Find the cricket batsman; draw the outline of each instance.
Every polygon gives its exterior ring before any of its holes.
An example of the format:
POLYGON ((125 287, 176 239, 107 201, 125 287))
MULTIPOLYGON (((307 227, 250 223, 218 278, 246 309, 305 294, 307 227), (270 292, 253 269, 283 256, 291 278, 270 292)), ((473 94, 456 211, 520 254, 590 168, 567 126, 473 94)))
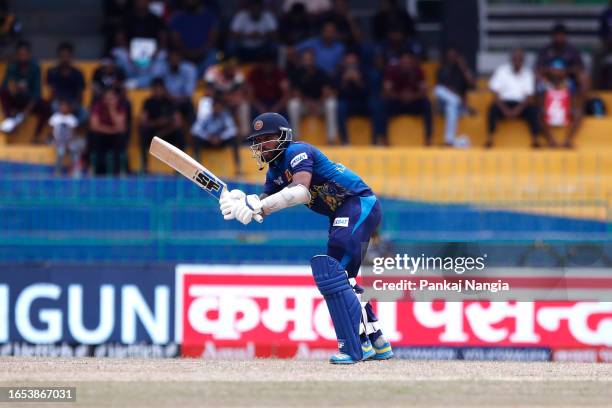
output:
POLYGON ((338 340, 339 352, 330 358, 332 364, 350 364, 369 359, 383 360, 391 358, 393 354, 390 344, 384 339, 371 304, 360 302, 360 295, 364 291, 355 281, 370 238, 381 222, 381 206, 370 187, 356 174, 344 166, 331 161, 319 150, 310 144, 292 141, 292 131, 286 119, 278 113, 262 113, 252 123, 252 134, 247 138, 251 143, 251 148, 261 170, 268 163, 264 192, 261 196, 247 195, 239 189, 224 193, 220 200, 220 208, 225 220, 235 219, 245 225, 249 224, 255 215, 266 216, 289 207, 305 204, 312 210, 329 218, 329 231, 326 255, 315 255, 311 261, 312 272, 316 284, 327 304, 338 340))

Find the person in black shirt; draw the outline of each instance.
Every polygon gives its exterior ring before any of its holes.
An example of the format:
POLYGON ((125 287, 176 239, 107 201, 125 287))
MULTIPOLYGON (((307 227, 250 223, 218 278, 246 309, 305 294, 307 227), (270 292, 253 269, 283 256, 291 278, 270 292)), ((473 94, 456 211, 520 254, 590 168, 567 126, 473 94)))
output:
POLYGON ((109 51, 112 46, 114 34, 117 30, 123 30, 124 24, 125 16, 129 14, 133 7, 132 0, 104 0, 103 6, 104 8, 104 17, 103 30, 105 38, 105 50, 109 51))
POLYGON ((311 17, 309 16, 303 3, 294 3, 288 13, 281 16, 279 27, 279 39, 284 45, 291 46, 295 45, 311 37, 312 35, 313 27, 311 17))
POLYGON ((63 42, 58 47, 58 57, 59 61, 58 65, 50 69, 47 73, 47 83, 51 90, 51 106, 53 111, 57 112, 59 108, 59 101, 63 100, 69 103, 75 115, 82 124, 86 118, 86 113, 82 106, 82 97, 85 86, 84 76, 81 71, 73 65, 73 60, 74 47, 71 43, 63 42))
POLYGON ((337 104, 330 78, 325 72, 316 66, 315 53, 310 49, 306 49, 301 56, 301 63, 299 67, 290 69, 289 73, 291 97, 288 103, 288 113, 293 131, 299 134, 300 124, 300 120, 303 115, 312 114, 324 114, 326 125, 328 141, 332 143, 336 140, 337 126, 336 110, 337 104))
POLYGON ((456 48, 451 46, 446 51, 443 59, 437 73, 437 84, 434 89, 434 93, 440 106, 444 111, 446 120, 445 127, 445 144, 448 146, 454 146, 456 142, 456 137, 457 125, 461 112, 466 106, 466 93, 468 89, 475 86, 475 77, 469 68, 465 60, 459 53, 456 48))
POLYGON ((375 41, 379 43, 385 41, 388 37, 388 32, 391 27, 401 27, 404 35, 407 36, 411 36, 416 34, 415 25, 413 20, 409 13, 403 8, 397 5, 397 0, 381 0, 379 3, 379 9, 372 19, 372 33, 375 41))
POLYGON ((93 99, 92 103, 99 98, 105 89, 109 88, 122 89, 126 78, 125 72, 117 66, 113 58, 109 57, 106 57, 101 60, 101 65, 94 71, 93 78, 93 99))
POLYGON ((337 109, 338 127, 340 138, 342 144, 348 144, 347 129, 347 122, 349 117, 355 115, 359 115, 371 117, 373 126, 372 133, 373 143, 376 143, 377 137, 384 133, 384 124, 381 123, 381 103, 377 98, 371 97, 366 77, 360 65, 360 61, 357 52, 350 51, 345 55, 336 78, 336 86, 338 93, 338 105, 337 109))
POLYGON ((333 22, 336 28, 340 41, 348 47, 354 47, 361 43, 361 33, 356 23, 350 13, 348 2, 347 0, 335 0, 333 7, 330 11, 323 13, 320 19, 320 31, 327 22, 333 22))
POLYGON ((123 28, 127 33, 130 41, 134 38, 148 38, 155 39, 159 42, 163 40, 165 44, 166 27, 162 19, 149 11, 149 0, 135 0, 132 12, 126 16, 123 24, 123 28))
POLYGON ((152 82, 152 94, 149 98, 145 100, 140 118, 140 130, 141 154, 142 159, 141 164, 141 170, 146 173, 148 170, 148 151, 150 143, 155 135, 167 141, 180 149, 184 149, 185 143, 182 131, 181 116, 172 100, 167 93, 163 79, 159 78, 155 78, 152 82))

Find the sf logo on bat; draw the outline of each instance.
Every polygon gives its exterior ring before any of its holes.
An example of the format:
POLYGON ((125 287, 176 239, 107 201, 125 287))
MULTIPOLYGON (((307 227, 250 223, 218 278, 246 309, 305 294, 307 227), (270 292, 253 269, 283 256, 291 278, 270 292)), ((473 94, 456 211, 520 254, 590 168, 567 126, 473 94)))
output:
POLYGON ((219 183, 204 173, 199 171, 196 175, 195 180, 201 185, 208 191, 219 191, 221 187, 219 183))

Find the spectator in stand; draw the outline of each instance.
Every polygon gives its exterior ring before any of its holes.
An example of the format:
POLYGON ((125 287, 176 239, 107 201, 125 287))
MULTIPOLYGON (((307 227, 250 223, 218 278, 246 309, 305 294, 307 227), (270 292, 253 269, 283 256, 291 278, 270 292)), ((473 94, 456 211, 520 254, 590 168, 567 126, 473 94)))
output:
POLYGON ((239 142, 235 123, 231 113, 223 102, 224 98, 220 95, 215 95, 211 98, 212 108, 198 112, 197 118, 191 129, 196 158, 200 159, 201 149, 217 149, 232 146, 237 175, 240 174, 239 142))
POLYGON ((318 68, 322 69, 328 76, 334 75, 337 65, 341 62, 345 52, 345 46, 338 38, 335 23, 328 21, 323 25, 320 37, 315 37, 302 42, 294 48, 299 54, 305 50, 309 50, 314 53, 315 58, 318 68))
POLYGON ((301 3, 305 5, 307 13, 314 16, 318 16, 328 11, 332 8, 332 4, 331 0, 283 0, 283 11, 287 12, 294 4, 301 3))
POLYGON ((304 3, 297 2, 292 5, 289 11, 281 16, 279 27, 279 39, 281 43, 287 46, 293 46, 311 37, 313 29, 312 18, 308 15, 304 3))
POLYGON ((260 0, 251 0, 247 9, 239 11, 233 18, 231 22, 231 31, 232 39, 230 45, 230 54, 237 57, 242 62, 253 62, 260 61, 263 55, 269 55, 277 52, 277 31, 278 25, 275 17, 271 12, 263 9, 263 2, 260 0))
POLYGON ((209 110, 212 109, 212 99, 214 94, 223 99, 224 106, 232 113, 235 122, 238 123, 240 140, 242 140, 249 132, 251 120, 247 89, 245 87, 245 77, 235 58, 230 58, 222 63, 214 65, 208 68, 205 74, 206 90, 205 98, 209 98, 206 104, 209 110))
POLYGON ((107 88, 113 88, 119 90, 123 90, 124 82, 126 78, 125 72, 120 68, 119 68, 112 57, 106 57, 101 60, 101 65, 94 71, 92 84, 93 94, 92 104, 98 99, 107 88))
POLYGON ((43 142, 42 132, 50 114, 49 106, 41 98, 41 72, 38 63, 33 60, 31 54, 31 45, 27 42, 21 41, 16 44, 16 56, 14 61, 8 65, 0 91, 0 99, 5 119, 0 125, 0 130, 6 133, 14 131, 16 127, 20 125, 27 116, 32 113, 36 115, 37 121, 34 137, 35 142, 43 142))
POLYGON ((51 107, 53 112, 57 112, 59 108, 59 102, 62 100, 70 104, 80 124, 84 123, 87 118, 87 113, 83 106, 83 92, 85 88, 85 82, 84 77, 81 71, 73 65, 73 59, 74 47, 72 43, 64 42, 58 46, 58 65, 50 69, 47 73, 47 84, 51 91, 51 107))
POLYGON ((572 79, 567 74, 563 60, 559 59, 553 61, 548 69, 546 78, 538 84, 537 101, 540 114, 540 125, 551 146, 555 146, 556 142, 550 128, 557 127, 564 127, 567 129, 566 136, 563 146, 567 148, 572 148, 575 135, 580 127, 582 119, 582 99, 572 79))
POLYGON ((160 43, 153 54, 148 58, 133 60, 130 51, 126 33, 123 31, 116 31, 113 43, 110 53, 119 68, 125 73, 126 77, 125 86, 129 89, 149 87, 155 74, 165 62, 168 57, 167 50, 165 44, 160 43))
POLYGON ((377 12, 372 19, 372 31, 374 42, 381 43, 385 41, 389 38, 389 29, 392 28, 400 27, 405 37, 415 36, 416 34, 415 24, 412 18, 405 8, 398 6, 397 0, 383 0, 379 1, 379 7, 377 12))
POLYGON ((599 19, 599 35, 601 42, 600 46, 593 58, 593 72, 592 76, 594 83, 594 88, 602 90, 612 90, 612 0, 610 0, 607 8, 602 13, 599 19))
POLYGON ((288 113, 292 128, 296 134, 299 134, 301 116, 309 114, 323 114, 325 118, 328 142, 335 143, 337 132, 337 120, 336 113, 337 103, 331 83, 331 79, 324 70, 318 68, 314 50, 308 49, 302 52, 300 66, 294 69, 289 72, 291 95, 288 105, 288 113))
POLYGON ((12 43, 18 36, 21 31, 21 24, 16 15, 10 12, 9 9, 7 0, 0 0, 0 50, 2 51, 12 43))
POLYGON ((144 174, 148 172, 148 152, 150 144, 155 135, 167 141, 180 149, 184 149, 185 145, 185 140, 182 131, 182 119, 176 108, 175 104, 169 96, 162 78, 155 78, 152 82, 152 93, 150 97, 145 100, 140 118, 140 126, 141 166, 141 170, 144 174))
POLYGON ((610 41, 612 37, 612 0, 608 0, 608 5, 602 12, 599 18, 599 36, 602 42, 610 41))
POLYGON ((127 172, 127 165, 128 117, 125 105, 121 103, 119 91, 112 88, 105 88, 99 100, 95 102, 91 110, 88 143, 90 150, 90 161, 95 175, 116 174, 127 172))
POLYGON ((446 146, 455 146, 457 142, 457 126, 459 118, 463 112, 467 110, 466 96, 467 90, 474 87, 476 83, 474 74, 472 73, 465 60, 455 47, 451 46, 446 50, 440 66, 437 73, 437 84, 434 89, 434 93, 445 115, 445 129, 444 136, 446 146))
POLYGON ((73 106, 70 100, 58 100, 58 110, 53 114, 49 120, 49 124, 52 129, 53 140, 56 150, 56 174, 62 174, 63 168, 63 164, 66 153, 70 153, 71 162, 70 165, 70 174, 76 177, 80 177, 82 170, 82 162, 81 157, 85 147, 85 141, 76 135, 75 131, 79 124, 77 117, 73 113, 73 106))
POLYGON ((490 107, 488 115, 488 132, 485 147, 489 148, 493 146, 493 137, 498 121, 504 119, 522 118, 528 124, 532 139, 532 147, 539 147, 538 135, 539 129, 537 107, 532 103, 535 89, 535 80, 533 71, 525 66, 523 49, 514 49, 511 55, 511 62, 499 66, 494 72, 489 83, 489 88, 494 94, 494 100, 490 107))
POLYGON ((131 12, 125 16, 122 29, 127 33, 129 42, 136 38, 144 38, 153 39, 159 42, 161 40, 165 43, 165 36, 167 35, 165 22, 160 17, 152 13, 149 8, 150 4, 150 0, 134 0, 134 4, 131 12))
POLYGON ((338 94, 338 108, 337 106, 338 127, 341 143, 345 145, 349 143, 347 131, 347 122, 349 117, 357 115, 366 116, 372 118, 372 143, 375 144, 378 139, 384 137, 384 119, 382 111, 382 104, 378 98, 372 97, 368 85, 368 80, 361 67, 359 57, 357 53, 353 51, 349 51, 345 55, 342 63, 336 76, 336 87, 338 94))
POLYGON ((181 52, 177 49, 172 49, 169 53, 168 61, 164 64, 160 64, 160 69, 156 72, 156 76, 162 78, 164 82, 169 95, 174 102, 177 108, 183 117, 184 123, 192 124, 194 117, 194 110, 192 101, 192 97, 197 85, 197 67, 192 63, 183 59, 181 52))
POLYGON ((265 112, 278 112, 285 115, 289 93, 289 85, 288 78, 283 69, 277 66, 273 57, 268 57, 251 69, 247 78, 248 99, 253 109, 253 117, 265 112))
POLYGON ((407 37, 404 29, 400 26, 392 26, 387 28, 387 36, 386 41, 384 41, 375 47, 375 56, 378 60, 379 65, 382 63, 386 65, 393 65, 397 63, 403 51, 408 50, 422 61, 426 58, 426 50, 423 43, 414 35, 407 37))
POLYGON ((104 0, 104 17, 103 30, 105 37, 105 50, 108 51, 112 46, 115 32, 124 28, 125 17, 131 13, 133 8, 133 0, 104 0))
POLYGON ((540 51, 537 58, 536 73, 538 80, 544 79, 548 73, 547 71, 553 61, 559 59, 563 60, 568 73, 578 86, 580 92, 587 92, 589 85, 589 79, 586 73, 581 55, 578 49, 567 40, 567 30, 564 24, 556 24, 552 30, 552 41, 540 51))
MULTIPOLYGON (((387 128, 389 117, 403 114, 423 116, 424 126, 425 145, 430 146, 432 142, 432 113, 431 104, 428 98, 428 91, 424 74, 417 57, 407 49, 401 52, 398 64, 388 66, 384 72, 383 85, 383 91, 384 109, 386 116, 385 121, 385 130, 384 134, 387 135, 387 128)), ((388 140, 385 135, 384 143, 388 145, 388 140)))
POLYGON ((183 10, 176 12, 171 18, 169 22, 172 38, 172 45, 182 51, 185 58, 193 63, 197 66, 199 75, 203 74, 207 67, 215 63, 217 54, 216 45, 218 34, 219 19, 218 15, 207 6, 204 6, 200 0, 183 0, 183 10))
POLYGON ((358 46, 361 43, 362 37, 360 30, 350 13, 348 2, 347 0, 334 0, 334 4, 332 9, 322 15, 320 19, 322 23, 330 22, 334 23, 337 32, 338 38, 346 47, 351 48, 358 46))

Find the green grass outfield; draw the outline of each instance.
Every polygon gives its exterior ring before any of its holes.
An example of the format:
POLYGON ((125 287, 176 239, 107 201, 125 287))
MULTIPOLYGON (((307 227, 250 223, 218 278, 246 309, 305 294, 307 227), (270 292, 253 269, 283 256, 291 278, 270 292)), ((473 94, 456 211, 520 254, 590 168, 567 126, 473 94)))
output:
MULTIPOLYGON (((321 361, 266 360, 244 361, 211 361, 188 359, 165 359, 32 358, 4 357, 0 360, 0 386, 76 386, 78 403, 38 404, 43 407, 110 406, 169 407, 224 406, 271 406, 275 407, 352 406, 374 407, 535 406, 558 407, 581 406, 612 406, 612 365, 581 363, 541 363, 389 360, 384 362, 365 362, 350 366, 333 366, 321 361)), ((19 402, 18 407, 34 406, 19 402)), ((10 404, 0 402, 0 408, 10 404)))

